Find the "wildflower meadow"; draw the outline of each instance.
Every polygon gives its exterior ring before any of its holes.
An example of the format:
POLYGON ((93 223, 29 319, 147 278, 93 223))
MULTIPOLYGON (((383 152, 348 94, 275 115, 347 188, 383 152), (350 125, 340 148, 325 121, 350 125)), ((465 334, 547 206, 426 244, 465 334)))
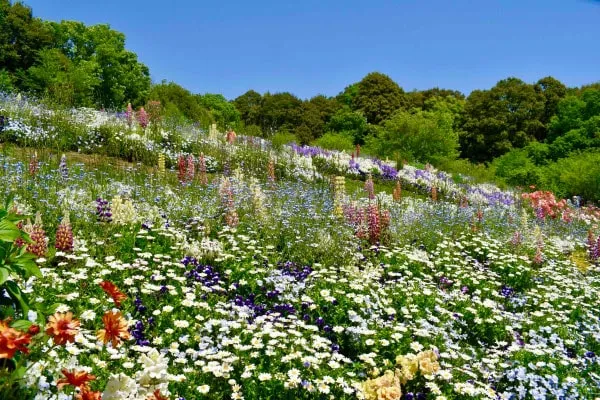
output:
POLYGON ((368 400, 477 399, 592 399, 600 396, 600 215, 597 208, 530 188, 509 190, 440 171, 428 165, 404 165, 362 156, 359 151, 341 152, 296 145, 276 146, 265 139, 197 128, 191 125, 167 126, 155 118, 152 109, 110 113, 84 109, 54 109, 18 96, 3 96, 0 107, 8 122, 0 133, 0 399, 172 399, 364 399, 368 400))

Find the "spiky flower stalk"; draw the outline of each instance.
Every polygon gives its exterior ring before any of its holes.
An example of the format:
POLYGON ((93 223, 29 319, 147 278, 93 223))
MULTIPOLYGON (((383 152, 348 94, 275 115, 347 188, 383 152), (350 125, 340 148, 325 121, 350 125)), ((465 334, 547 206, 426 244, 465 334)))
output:
POLYGON ((207 171, 205 158, 203 153, 201 153, 199 161, 199 180, 201 185, 205 186, 208 184, 207 171))
POLYGON ((589 259, 591 262, 595 262, 599 259, 598 258, 600 252, 599 250, 600 242, 600 236, 596 239, 591 229, 588 232, 587 240, 588 252, 589 259))
POLYGON ((401 200, 402 194, 402 190, 400 180, 397 180, 395 187, 393 191, 393 200, 397 202, 398 202, 401 200))
POLYGON ((67 165, 66 158, 65 154, 62 154, 59 165, 59 173, 64 181, 68 180, 68 169, 67 165))
POLYGON ((148 125, 148 121, 149 121, 147 112, 145 111, 144 107, 141 107, 136 116, 139 124, 145 130, 148 125))
POLYGON ((134 113, 131 103, 128 103, 125 115, 126 115, 126 118, 128 126, 131 129, 133 121, 134 113))
POLYGON ((180 155, 178 158, 178 178, 179 182, 183 184, 185 182, 187 169, 187 164, 186 159, 184 155, 180 155))
POLYGON ((273 159, 270 159, 268 165, 268 178, 269 182, 273 184, 274 183, 276 179, 275 172, 275 163, 273 159))
POLYGON ((55 244, 55 248, 58 250, 69 253, 73 251, 73 234, 68 213, 65 213, 63 218, 57 229, 56 233, 55 244))
POLYGON ((239 223, 239 219, 235 207, 233 192, 232 186, 229 178, 225 177, 222 181, 219 190, 220 200, 225 222, 225 224, 231 227, 235 227, 239 223))
POLYGON ((438 193, 437 188, 436 186, 432 186, 431 191, 431 198, 433 202, 437 201, 438 197, 438 193))
POLYGON ((161 152, 158 156, 158 164, 157 162, 158 170, 159 174, 164 175, 166 170, 165 161, 165 155, 162 153, 161 152))
POLYGON ((187 158, 187 164, 185 174, 185 178, 187 183, 191 183, 193 180, 195 176, 195 160, 193 155, 189 154, 187 158))
POLYGON ((539 226, 536 226, 534 233, 534 235, 536 239, 536 253, 533 262, 536 265, 541 265, 543 262, 543 247, 544 249, 543 235, 541 230, 539 226))
POLYGON ((31 223, 28 219, 27 223, 23 229, 29 236, 32 242, 27 247, 27 251, 34 254, 38 257, 43 257, 46 255, 48 248, 48 240, 44 231, 40 213, 37 211, 35 221, 33 225, 31 223))
POLYGON ((367 180, 365 182, 364 188, 368 195, 369 200, 373 200, 375 197, 374 184, 371 173, 370 175, 369 173, 367 180))
POLYGON ((37 153, 38 152, 34 152, 33 156, 31 156, 29 164, 29 174, 33 177, 35 177, 39 169, 39 163, 37 153))
POLYGON ((334 208, 333 213, 337 216, 342 216, 344 213, 343 206, 345 194, 345 177, 341 176, 336 176, 334 179, 334 208))
POLYGON ((230 129, 226 134, 226 139, 229 144, 233 144, 235 142, 237 134, 232 130, 230 129))
POLYGON ((96 200, 96 205, 97 209, 96 210, 97 220, 100 222, 106 222, 108 223, 112 221, 112 213, 110 205, 108 200, 105 200, 99 197, 96 200))

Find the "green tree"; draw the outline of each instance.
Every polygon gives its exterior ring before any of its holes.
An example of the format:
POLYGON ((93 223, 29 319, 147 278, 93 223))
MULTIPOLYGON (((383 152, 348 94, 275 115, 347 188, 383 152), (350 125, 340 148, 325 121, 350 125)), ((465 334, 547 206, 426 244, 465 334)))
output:
POLYGON ((465 120, 461 137, 461 151, 463 156, 478 162, 488 161, 507 152, 513 148, 521 148, 531 141, 545 136, 545 129, 542 121, 545 104, 544 96, 536 91, 534 85, 530 85, 516 78, 510 78, 499 81, 491 90, 474 90, 467 99, 465 106, 465 120))
POLYGON ((454 114, 440 106, 430 111, 414 110, 412 112, 401 110, 396 113, 383 124, 383 132, 377 137, 371 137, 368 141, 369 147, 373 149, 381 156, 390 157, 398 161, 405 159, 422 162, 430 162, 436 164, 442 161, 454 159, 458 156, 458 134, 453 130, 454 114))
MULTIPOLYGON (((303 102, 291 93, 286 92, 271 94, 267 92, 263 97, 263 101, 261 109, 261 121, 260 125, 264 133, 270 136, 280 129, 292 131, 300 127, 301 123, 303 109, 302 108, 303 102)), ((305 131, 310 129, 307 125, 305 131)), ((312 136, 312 132, 311 134, 306 136, 312 136)))
POLYGON ((541 93, 544 99, 544 110, 540 120, 544 125, 548 124, 557 111, 559 102, 567 95, 567 88, 561 81, 549 76, 541 79, 533 86, 538 93, 541 93))
POLYGON ((33 17, 31 8, 19 2, 12 3, 8 0, 0 0, 0 66, 13 76, 13 79, 19 87, 24 72, 35 63, 38 51, 50 46, 52 42, 52 32, 48 25, 38 18, 33 17))
POLYGON ((347 135, 353 138, 354 144, 364 144, 365 137, 367 130, 367 119, 359 112, 353 111, 347 106, 345 106, 338 110, 330 119, 327 125, 326 129, 330 131, 347 135))
POLYGON ((227 101, 224 95, 207 93, 203 95, 196 95, 199 104, 210 111, 214 122, 216 122, 219 127, 224 130, 233 127, 236 123, 240 121, 240 113, 232 102, 227 101))
POLYGON ((233 100, 233 104, 239 112, 241 120, 248 126, 253 125, 260 125, 261 119, 261 110, 263 99, 261 94, 253 90, 248 90, 247 92, 239 96, 233 100))
POLYGON ((188 90, 173 82, 162 81, 160 84, 156 84, 151 87, 149 94, 149 99, 160 101, 163 108, 165 118, 173 120, 173 119, 185 121, 200 122, 202 126, 206 127, 212 122, 212 116, 209 110, 200 105, 197 98, 188 90))
POLYGON ((352 101, 352 109, 359 110, 366 116, 368 122, 374 124, 378 124, 389 118, 393 113, 399 109, 406 109, 408 104, 402 88, 389 77, 383 73, 373 72, 364 77, 357 85, 357 92, 352 101))

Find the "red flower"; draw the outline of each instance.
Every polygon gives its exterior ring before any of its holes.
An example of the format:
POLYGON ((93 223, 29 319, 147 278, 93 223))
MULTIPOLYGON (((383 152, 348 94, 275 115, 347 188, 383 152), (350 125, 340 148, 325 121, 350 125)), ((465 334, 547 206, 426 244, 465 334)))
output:
POLYGON ((46 326, 46 333, 53 338, 55 344, 60 345, 66 344, 68 342, 74 342, 75 335, 79 332, 80 321, 72 319, 73 315, 70 311, 66 313, 60 313, 58 312, 51 316, 50 315, 48 323, 46 326))
POLYGON ((99 284, 104 291, 109 295, 110 295, 114 302, 117 307, 120 307, 122 301, 126 300, 127 296, 116 287, 112 282, 108 281, 104 281, 99 284))
POLYGON ((82 386, 80 392, 75 396, 75 400, 101 400, 101 392, 93 391, 87 386, 82 386))
POLYGON ((9 319, 0 322, 0 358, 6 358, 11 359, 17 350, 21 351, 23 353, 27 354, 30 350, 25 346, 31 342, 31 336, 28 334, 17 330, 8 326, 9 319))
POLYGON ((87 383, 97 378, 95 376, 84 371, 75 371, 71 372, 65 369, 61 371, 65 378, 58 379, 57 386, 60 390, 64 385, 69 385, 80 388, 87 387, 87 383))

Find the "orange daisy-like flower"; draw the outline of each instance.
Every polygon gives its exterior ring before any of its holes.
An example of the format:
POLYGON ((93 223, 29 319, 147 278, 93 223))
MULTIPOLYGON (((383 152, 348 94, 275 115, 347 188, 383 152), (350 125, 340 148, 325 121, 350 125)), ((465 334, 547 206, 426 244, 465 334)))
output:
POLYGON ((120 307, 122 301, 126 300, 127 296, 116 287, 116 285, 109 281, 104 281, 99 284, 104 291, 112 298, 116 306, 120 307))
POLYGON ((64 368, 61 372, 65 377, 58 380, 57 383, 57 387, 60 389, 66 385, 70 385, 76 387, 87 387, 87 383, 97 378, 95 376, 84 371, 69 371, 64 368))
POLYGON ((104 314, 102 320, 104 324, 104 328, 97 331, 97 338, 105 344, 110 341, 113 347, 117 347, 121 340, 129 339, 130 335, 128 331, 127 322, 120 312, 115 312, 109 311, 104 314))
POLYGON ((53 315, 49 317, 49 320, 46 326, 46 333, 53 338, 55 344, 59 345, 63 345, 69 342, 73 343, 75 337, 79 331, 80 323, 78 320, 73 319, 73 313, 69 311, 70 312, 62 313, 57 312, 53 315))
POLYGON ((0 358, 4 358, 11 359, 17 350, 21 351, 23 353, 28 354, 29 349, 25 346, 31 342, 31 335, 17 330, 8 326, 9 319, 0 321, 0 358))
POLYGON ((148 398, 147 400, 169 400, 169 398, 164 396, 161 394, 159 389, 156 389, 148 398))
POLYGON ((102 393, 98 391, 93 391, 87 386, 82 386, 79 393, 75 395, 75 400, 101 400, 102 396, 102 393))

